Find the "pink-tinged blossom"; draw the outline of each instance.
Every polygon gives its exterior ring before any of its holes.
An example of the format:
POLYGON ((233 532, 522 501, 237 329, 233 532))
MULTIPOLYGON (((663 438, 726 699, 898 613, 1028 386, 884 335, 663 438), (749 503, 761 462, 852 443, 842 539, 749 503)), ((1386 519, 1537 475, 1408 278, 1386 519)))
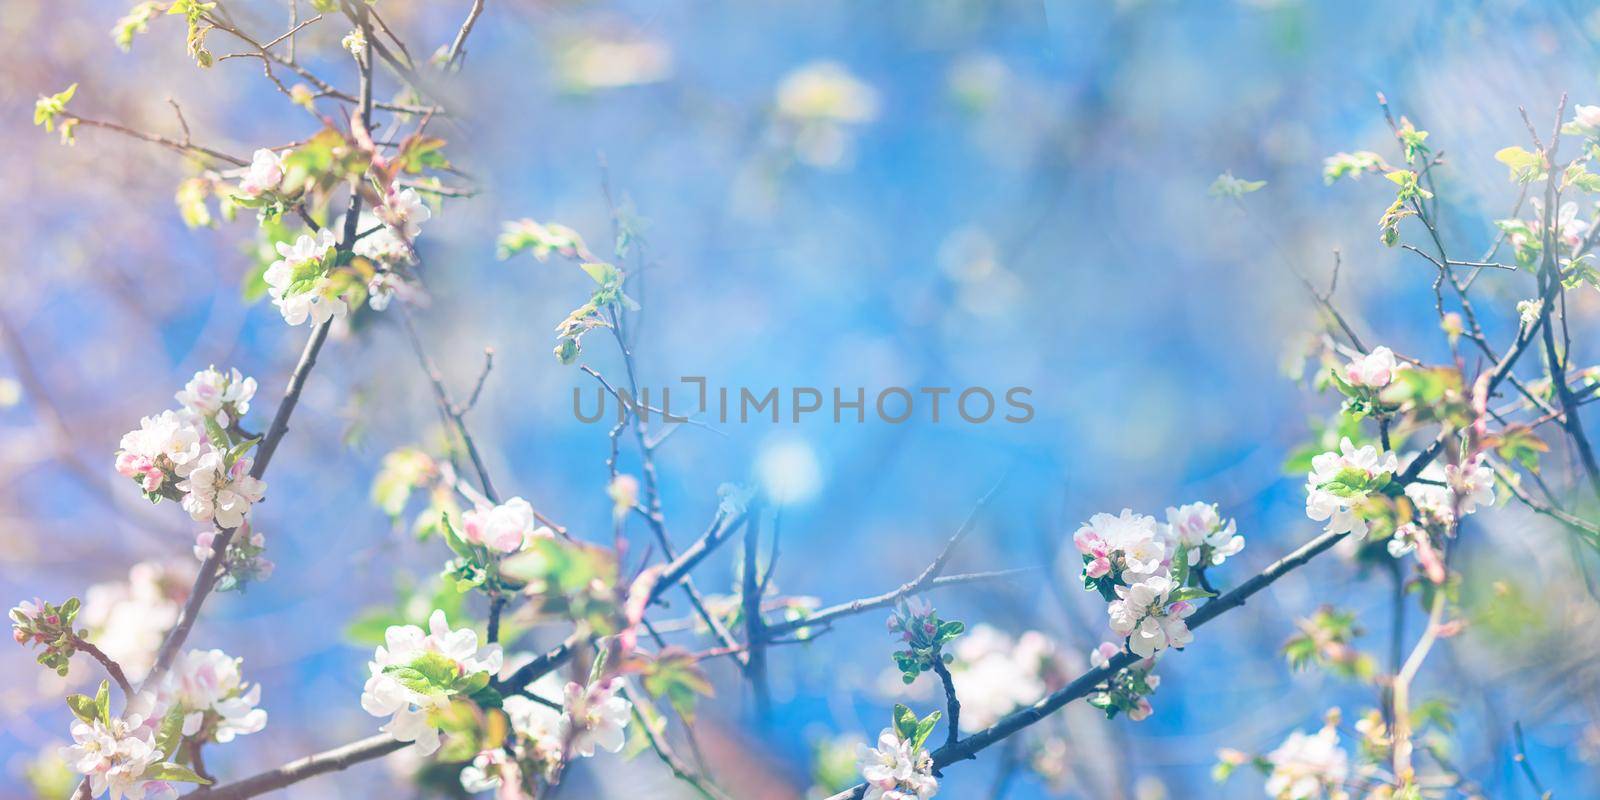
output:
POLYGON ((524 498, 514 497, 499 505, 479 507, 462 513, 462 538, 470 543, 482 546, 501 553, 514 553, 526 547, 536 538, 547 538, 555 535, 548 528, 536 527, 534 510, 524 498))
POLYGON ((248 197, 257 197, 266 192, 277 190, 284 176, 284 165, 282 157, 274 151, 263 148, 255 151, 251 162, 240 182, 240 192, 248 197))
POLYGON ((885 728, 880 734, 876 749, 863 744, 858 746, 858 768, 868 787, 863 800, 926 800, 936 795, 939 787, 938 781, 932 774, 932 758, 923 748, 912 749, 910 742, 903 740, 892 728, 885 728))
POLYGON ((1600 106, 1592 105, 1576 105, 1574 111, 1574 121, 1581 126, 1595 132, 1600 132, 1600 106))
POLYGON ((1142 721, 1149 718, 1153 713, 1153 707, 1147 698, 1141 697, 1135 702, 1134 707, 1127 712, 1129 720, 1137 722, 1142 721))
POLYGON ((1444 522, 1456 520, 1457 510, 1463 516, 1473 513, 1481 506, 1493 505, 1495 498, 1495 475, 1484 454, 1479 453, 1471 462, 1463 465, 1431 463, 1418 474, 1423 480, 1406 485, 1406 494, 1419 509, 1444 522))
POLYGON ((91 585, 87 590, 76 622, 90 631, 87 638, 121 666, 129 679, 136 682, 144 678, 154 661, 156 652, 167 631, 176 623, 181 606, 193 581, 193 568, 186 563, 187 571, 151 561, 134 564, 126 579, 91 585))
POLYGON ((1108 607, 1111 629, 1119 634, 1128 637, 1130 651, 1144 658, 1148 658, 1169 647, 1181 648, 1192 642, 1192 635, 1184 621, 1194 610, 1192 605, 1183 601, 1168 603, 1169 595, 1178 588, 1175 581, 1164 575, 1153 575, 1129 586, 1116 587, 1117 598, 1108 607))
MULTIPOLYGON (((1585 235, 1590 227, 1590 223, 1584 220, 1578 219, 1579 207, 1576 202, 1568 201, 1561 204, 1555 215, 1554 226, 1557 240, 1570 251, 1574 251, 1581 246, 1585 235)), ((1533 210, 1533 221, 1528 225, 1535 235, 1542 235, 1544 218, 1543 203, 1542 199, 1536 197, 1529 200, 1533 210)))
POLYGON ((1103 642, 1090 651, 1089 658, 1091 667, 1096 669, 1108 666, 1113 658, 1122 651, 1122 647, 1110 642, 1103 642))
POLYGON ((1174 550, 1166 533, 1153 517, 1134 513, 1131 509, 1124 509, 1119 516, 1097 513, 1074 534, 1074 543, 1087 560, 1084 569, 1089 578, 1097 578, 1107 574, 1119 574, 1127 581, 1168 570, 1174 550))
POLYGON ((240 668, 241 659, 231 657, 220 650, 190 650, 177 660, 164 682, 164 693, 173 705, 184 714, 182 732, 184 736, 193 737, 205 730, 209 741, 227 743, 237 736, 258 732, 266 726, 267 712, 257 707, 260 700, 260 686, 248 684, 243 680, 240 668))
POLYGON ((376 215, 408 242, 414 242, 420 234, 421 224, 431 219, 431 211, 423 201, 416 190, 408 188, 389 195, 383 205, 376 209, 376 215))
POLYGON ((569 743, 570 751, 579 757, 591 757, 597 747, 610 752, 618 752, 626 742, 625 730, 632 711, 631 703, 617 694, 621 685, 612 680, 602 680, 586 687, 576 682, 567 683, 564 692, 564 710, 561 722, 562 739, 569 743))
POLYGON ((222 528, 236 528, 243 524, 252 504, 259 502, 264 495, 266 483, 248 474, 253 460, 241 456, 230 466, 226 466, 224 454, 210 449, 198 459, 185 480, 177 484, 175 488, 184 493, 180 505, 198 522, 213 521, 222 528))
POLYGON ((1348 755, 1340 748, 1337 730, 1329 725, 1311 736, 1297 730, 1265 758, 1272 764, 1272 770, 1265 784, 1266 794, 1276 800, 1321 800, 1332 795, 1345 780, 1348 774, 1348 755))
POLYGON ((218 425, 225 429, 248 413, 249 403, 258 388, 254 378, 245 377, 236 368, 224 373, 212 366, 196 373, 175 397, 186 409, 203 417, 215 418, 218 425))
POLYGON ((1408 365, 1398 361, 1390 348, 1379 345, 1366 355, 1355 358, 1344 367, 1343 376, 1346 382, 1353 386, 1371 389, 1382 389, 1390 383, 1399 370, 1405 369, 1408 365))
POLYGON ((163 762, 164 756, 156 747, 157 730, 166 709, 153 692, 144 692, 129 699, 123 715, 104 721, 98 718, 91 722, 75 720, 70 728, 74 743, 62 749, 61 754, 73 770, 86 777, 92 798, 107 792, 113 800, 167 800, 178 797, 176 787, 166 781, 149 780, 144 777, 154 766, 163 762))
POLYGON ((991 726, 1002 717, 1023 705, 1032 704, 1047 692, 1046 678, 1053 667, 1059 672, 1059 659, 1054 642, 1037 631, 1027 631, 1016 639, 989 625, 979 624, 970 629, 954 646, 955 660, 950 669, 957 694, 963 704, 960 724, 962 731, 975 732, 991 726))
POLYGON ((428 633, 415 625, 391 626, 385 631, 385 644, 376 648, 373 660, 369 664, 370 677, 364 687, 361 703, 364 710, 376 717, 393 716, 379 729, 402 741, 414 742, 420 755, 429 755, 438 749, 440 742, 439 732, 430 714, 448 704, 449 694, 419 692, 403 684, 384 669, 394 666, 408 666, 426 654, 442 655, 454 662, 457 674, 463 677, 485 672, 493 675, 498 673, 504 659, 499 644, 490 644, 480 649, 476 632, 470 628, 451 630, 443 610, 434 610, 429 619, 428 633))
POLYGON ((1244 538, 1236 533, 1236 520, 1223 520, 1215 504, 1197 502, 1166 510, 1167 522, 1173 539, 1188 549, 1186 559, 1189 566, 1217 566, 1243 549, 1245 543, 1244 538))
POLYGON ((205 435, 192 416, 169 410, 157 415, 141 418, 139 429, 123 434, 114 464, 119 474, 137 481, 144 492, 151 493, 158 491, 169 481, 189 475, 205 448, 205 435))

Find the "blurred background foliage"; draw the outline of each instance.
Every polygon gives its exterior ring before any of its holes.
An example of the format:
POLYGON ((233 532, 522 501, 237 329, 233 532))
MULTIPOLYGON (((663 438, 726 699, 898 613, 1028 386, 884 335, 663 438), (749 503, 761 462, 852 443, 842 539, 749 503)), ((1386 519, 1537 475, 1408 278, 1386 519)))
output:
MULTIPOLYGON (((1374 93, 1430 131, 1450 163, 1440 174, 1446 235, 1463 251, 1481 251, 1516 196, 1493 152, 1526 139, 1517 105, 1545 124, 1563 90, 1583 104, 1600 100, 1599 12, 1581 2, 1106 2, 936 0, 672 3, 492 0, 448 93, 463 123, 436 129, 483 194, 446 204, 422 239, 431 304, 421 321, 452 386, 469 386, 489 345, 498 362, 471 420, 503 493, 523 496, 582 536, 607 537, 606 426, 573 419, 572 390, 593 382, 550 356, 553 325, 588 295, 588 277, 567 265, 493 257, 502 220, 559 220, 598 245, 610 234, 605 183, 643 234, 636 352, 648 387, 696 374, 727 387, 1029 386, 1037 415, 1029 424, 881 423, 722 424, 679 431, 659 453, 669 526, 685 540, 711 517, 722 482, 761 483, 786 495, 779 589, 833 602, 889 589, 918 572, 984 492, 1009 475, 960 558, 962 570, 1038 564, 1045 571, 1005 589, 951 590, 933 597, 945 615, 1015 633, 1042 629, 1079 655, 1103 637, 1100 603, 1053 567, 1055 551, 1090 513, 1215 499, 1250 541, 1219 578, 1232 584, 1310 536, 1300 477, 1283 475, 1283 460, 1338 404, 1286 376, 1317 320, 1290 266, 1323 280, 1341 250, 1340 300, 1369 338, 1422 357, 1443 358, 1427 266, 1379 245, 1375 223, 1393 189, 1378 179, 1323 187, 1320 159, 1338 150, 1393 151, 1374 93), (1248 215, 1205 194, 1223 169, 1268 185, 1245 199, 1248 215)), ((245 59, 199 69, 184 55, 180 25, 160 19, 123 54, 108 36, 127 0, 10 1, 0 14, 0 211, 7 224, 0 394, 0 582, 5 598, 60 598, 127 577, 136 561, 192 571, 192 525, 172 506, 149 507, 110 467, 117 439, 205 365, 235 366, 260 379, 262 419, 304 341, 268 305, 239 302, 254 243, 250 221, 190 230, 170 198, 190 168, 174 154, 86 128, 70 148, 28 124, 34 98, 78 81, 75 112, 177 136, 176 100, 197 140, 236 153, 301 139, 315 130, 245 59)), ((432 399, 393 319, 341 331, 322 358, 256 519, 279 570, 274 579, 212 601, 193 641, 241 656, 273 720, 266 731, 211 755, 218 773, 237 776, 370 733, 376 723, 357 706, 369 651, 348 641, 345 625, 435 576, 444 549, 394 525, 367 497, 384 453, 440 438, 432 399)), ((1511 723, 1527 728, 1529 754, 1557 797, 1579 797, 1597 785, 1596 607, 1565 535, 1513 507, 1469 520, 1461 555, 1472 627, 1427 664, 1420 693, 1454 702, 1456 760, 1495 797, 1531 796, 1512 765, 1511 723)), ((1371 687, 1286 665, 1280 646, 1324 602, 1361 614, 1358 648, 1384 650, 1390 584, 1332 556, 1295 573, 1164 661, 1152 720, 1106 722, 1081 703, 1070 710, 1069 795, 1088 797, 1256 796, 1258 776, 1214 788, 1207 777, 1219 746, 1264 751, 1335 704, 1371 705, 1371 687)), ((721 694, 700 712, 703 743, 740 797, 800 797, 838 734, 872 737, 887 722, 893 646, 875 616, 851 619, 817 643, 774 653, 777 725, 752 737, 740 686, 725 663, 708 665, 721 694)), ((17 782, 36 754, 67 736, 60 681, 15 647, 0 652, 0 762, 17 782)), ((652 762, 596 769, 575 772, 571 796, 673 796, 669 777, 652 762)), ((467 3, 380 1, 387 20, 424 51, 449 41, 467 3)), ((373 796, 409 769, 403 755, 285 791, 284 797, 373 796)), ((336 22, 299 37, 310 64, 353 85, 336 22)), ((1503 341, 1527 287, 1493 274, 1479 284, 1498 302, 1488 334, 1503 341)), ((945 795, 983 796, 999 757, 951 769, 945 795)), ((242 22, 268 39, 286 27, 282 3, 233 3, 242 22)), ((720 556, 698 581, 709 593, 733 591, 733 558, 720 556)), ((611 347, 594 345, 587 357, 604 374, 622 369, 611 347)), ((1049 786, 1024 776, 1010 797, 1047 797, 1049 786)), ((1587 292, 1573 316, 1593 318, 1600 297, 1587 292)))

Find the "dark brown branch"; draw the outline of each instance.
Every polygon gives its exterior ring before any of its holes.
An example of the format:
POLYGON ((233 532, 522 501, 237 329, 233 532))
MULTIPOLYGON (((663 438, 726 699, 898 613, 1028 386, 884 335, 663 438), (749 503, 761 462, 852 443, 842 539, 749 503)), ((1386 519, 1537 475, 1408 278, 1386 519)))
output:
POLYGON ((209 800, 241 800, 274 791, 316 776, 345 769, 355 764, 381 757, 407 747, 412 743, 398 741, 387 734, 380 734, 291 762, 280 767, 233 783, 210 787, 203 787, 184 796, 209 800))
POLYGON ((938 588, 974 583, 1008 579, 1034 572, 1037 568, 1018 568, 1014 569, 957 574, 937 577, 919 586, 905 584, 894 590, 875 596, 861 598, 829 607, 803 618, 767 623, 766 630, 769 637, 830 623, 837 619, 892 606, 901 599, 938 588))
POLYGON ((943 661, 940 653, 936 652, 933 662, 933 670, 940 680, 946 699, 946 716, 947 732, 945 748, 953 747, 957 745, 959 737, 959 724, 961 707, 950 671, 943 661))
POLYGON ((161 146, 179 153, 201 155, 236 166, 245 166, 249 163, 242 159, 214 149, 137 130, 119 124, 87 118, 68 113, 61 116, 83 126, 97 128, 112 131, 136 139, 161 146))
POLYGON ((123 692, 125 697, 131 699, 134 693, 133 689, 120 665, 92 643, 73 635, 73 648, 86 654, 101 664, 113 680, 123 692))
POLYGON ((453 68, 459 60, 463 59, 466 52, 464 48, 466 41, 484 8, 484 0, 473 0, 473 3, 448 52, 444 65, 446 69, 453 68))
POLYGON ((759 515, 747 522, 744 535, 743 548, 741 597, 745 626, 746 656, 744 660, 745 675, 750 684, 755 704, 757 719, 764 724, 771 719, 771 695, 767 680, 766 644, 766 632, 760 606, 761 598, 761 585, 758 574, 758 553, 760 533, 759 515))

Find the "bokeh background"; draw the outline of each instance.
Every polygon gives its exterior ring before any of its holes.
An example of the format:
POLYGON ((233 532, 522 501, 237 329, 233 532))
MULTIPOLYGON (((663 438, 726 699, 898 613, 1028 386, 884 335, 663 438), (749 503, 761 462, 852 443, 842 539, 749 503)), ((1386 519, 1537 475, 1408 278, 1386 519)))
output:
MULTIPOLYGON (((933 598, 948 617, 1052 635, 1077 659, 1104 636, 1103 605, 1054 567, 1054 553, 1090 513, 1217 500, 1250 542, 1218 577, 1232 584, 1312 535, 1298 478, 1282 474, 1283 459, 1335 405, 1285 375, 1318 321, 1294 271, 1323 280, 1341 250, 1340 300, 1367 337, 1423 357, 1443 357, 1427 267, 1377 243, 1376 219, 1390 200, 1380 179, 1323 187, 1320 159, 1340 149, 1394 153, 1374 93, 1427 129, 1450 163, 1440 174, 1446 234, 1462 252, 1480 252, 1516 195, 1492 152, 1525 141, 1518 104, 1547 128, 1560 93, 1600 101, 1600 16, 1588 2, 1106 2, 491 2, 449 91, 463 124, 438 130, 483 193, 447 204, 422 238, 432 304, 419 318, 451 384, 464 394, 488 345, 498 360, 471 422, 502 493, 521 495, 580 535, 607 538, 606 426, 575 421, 571 392, 594 384, 551 357, 553 324, 586 298, 588 278, 566 264, 494 259, 500 223, 520 216, 568 224, 599 245, 611 227, 602 182, 641 219, 645 244, 636 345, 643 384, 660 387, 692 374, 724 387, 1029 386, 1037 414, 1029 424, 886 423, 732 423, 679 430, 659 454, 668 521, 680 542, 704 527, 723 482, 757 483, 786 496, 778 587, 829 603, 888 590, 920 570, 986 491, 1001 484, 957 568, 1042 567, 1011 586, 945 591, 933 598), (852 77, 846 120, 797 126, 780 101, 784 80, 822 61, 852 77), (1221 171, 1269 182, 1239 209, 1206 196, 1221 171)), ((84 128, 70 149, 28 123, 34 98, 79 81, 74 112, 176 136, 169 97, 180 104, 197 141, 237 153, 301 138, 315 128, 243 59, 200 70, 185 57, 179 24, 159 18, 125 55, 107 35, 128 2, 0 3, 0 207, 6 230, 0 402, 0 597, 60 599, 127 576, 136 561, 192 570, 193 524, 172 504, 150 507, 110 466, 117 439, 208 363, 238 367, 263 384, 254 419, 265 420, 304 339, 267 305, 240 302, 252 237, 250 222, 187 229, 170 199, 189 167, 175 154, 84 128)), ((344 625, 436 572, 445 550, 392 525, 367 497, 384 452, 437 439, 437 412, 394 320, 381 318, 330 341, 269 477, 270 499, 255 515, 279 570, 272 580, 212 600, 191 641, 244 657, 246 676, 263 684, 269 729, 210 753, 213 769, 235 777, 371 733, 378 724, 357 705, 369 651, 346 642, 344 625)), ((1268 751, 1292 728, 1316 729, 1326 708, 1371 706, 1372 689, 1287 667, 1278 649, 1298 618, 1329 602, 1363 612, 1368 650, 1386 643, 1389 583, 1331 555, 1292 575, 1164 661, 1152 720, 1107 722, 1081 704, 1071 713, 1069 797, 1261 797, 1260 778, 1243 772, 1220 788, 1207 777, 1218 746, 1268 751)), ((1494 797, 1532 797, 1513 766, 1512 722, 1527 728, 1529 756, 1557 797, 1589 796, 1600 786, 1595 607, 1565 536, 1511 507, 1475 517, 1463 537, 1470 584, 1516 605, 1509 624, 1478 626, 1434 652, 1419 691, 1457 703, 1456 760, 1494 797)), ((813 645, 774 652, 775 724, 754 727, 741 687, 725 663, 709 665, 720 692, 701 712, 702 735, 740 797, 798 797, 810 786, 813 748, 837 735, 873 736, 887 721, 891 642, 876 613, 847 621, 813 645)), ((13 646, 0 650, 0 763, 16 797, 28 763, 67 736, 62 683, 13 646)), ((648 755, 624 766, 598 758, 573 775, 567 796, 675 796, 680 790, 648 755)), ((423 53, 449 41, 468 3, 380 1, 381 13, 423 53)), ((292 788, 284 797, 405 796, 402 757, 292 788)), ((307 62, 353 86, 334 22, 299 37, 307 62)), ((1488 276, 1489 334, 1503 341, 1526 284, 1488 276)), ((987 797, 999 754, 950 770, 945 796, 987 797)), ((264 40, 284 30, 282 3, 228 4, 264 40)), ((714 558, 698 581, 710 593, 732 592, 732 553, 714 558)), ((597 338, 586 351, 601 373, 621 374, 614 348, 597 338)), ((1008 797, 1050 797, 1042 781, 1020 775, 1008 797)), ((535 630, 524 649, 560 633, 535 630)))

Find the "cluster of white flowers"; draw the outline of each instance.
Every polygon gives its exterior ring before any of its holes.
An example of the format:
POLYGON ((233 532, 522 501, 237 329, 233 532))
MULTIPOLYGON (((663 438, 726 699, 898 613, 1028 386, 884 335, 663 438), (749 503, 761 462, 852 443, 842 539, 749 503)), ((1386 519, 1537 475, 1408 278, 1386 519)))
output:
POLYGON ((1236 534, 1236 523, 1233 519, 1222 520, 1216 504, 1195 502, 1175 508, 1169 507, 1166 512, 1168 529, 1178 544, 1186 549, 1188 566, 1219 566, 1229 557, 1243 550, 1244 536, 1236 534))
POLYGON ((178 797, 174 781, 193 782, 198 779, 190 769, 166 761, 178 752, 180 741, 227 743, 237 736, 262 731, 268 716, 259 708, 260 688, 243 682, 239 661, 218 650, 192 650, 181 656, 161 679, 129 698, 121 716, 110 715, 105 683, 89 707, 72 705, 77 718, 70 729, 74 743, 59 752, 68 765, 86 778, 92 797, 108 792, 112 800, 125 797, 137 800, 161 800, 178 797), (177 726, 175 738, 162 738, 169 725, 177 726))
POLYGON ((960 730, 973 732, 990 727, 1002 717, 1020 707, 1035 702, 1059 681, 1065 670, 1054 642, 1039 631, 1027 631, 1015 639, 992 626, 981 624, 972 628, 956 642, 951 672, 956 692, 962 703, 960 730))
POLYGON ((1159 523, 1152 517, 1124 509, 1120 515, 1096 514, 1074 534, 1073 541, 1083 561, 1083 576, 1087 585, 1099 589, 1110 601, 1108 613, 1112 630, 1128 638, 1131 651, 1147 658, 1168 647, 1183 647, 1193 639, 1184 621, 1195 609, 1179 592, 1190 567, 1216 566, 1243 549, 1245 539, 1236 533, 1236 522, 1222 519, 1214 504, 1193 503, 1167 510, 1168 523, 1159 523), (1177 568, 1183 574, 1175 577, 1174 562, 1183 554, 1177 568))
POLYGON ((157 734, 165 709, 153 692, 144 692, 130 699, 122 716, 87 721, 75 720, 70 731, 75 743, 62 749, 61 753, 72 769, 86 777, 93 797, 109 792, 112 799, 125 798, 132 800, 169 800, 179 797, 176 787, 171 782, 147 777, 166 758, 156 745, 157 734))
POLYGON ((1195 610, 1193 604, 1183 600, 1172 600, 1173 594, 1179 587, 1176 581, 1168 575, 1152 575, 1130 585, 1116 587, 1117 598, 1107 606, 1111 629, 1120 635, 1128 637, 1129 650, 1145 659, 1169 647, 1182 648, 1190 643, 1193 637, 1185 621, 1195 610))
POLYGON ((420 234, 421 225, 431 218, 432 213, 415 189, 404 189, 397 192, 391 190, 385 199, 384 203, 375 210, 377 217, 383 221, 395 235, 401 237, 403 243, 414 242, 420 234))
POLYGON ((175 485, 182 494, 181 505, 195 521, 212 521, 224 528, 237 528, 243 524, 252 505, 264 495, 265 483, 249 474, 254 461, 247 457, 239 457, 229 464, 227 454, 213 449, 201 454, 190 466, 185 479, 175 485))
POLYGON ((1337 729, 1330 725, 1309 736, 1298 729, 1265 758, 1272 763, 1272 770, 1265 784, 1266 793, 1275 800, 1317 800, 1344 796, 1340 786, 1348 775, 1348 756, 1340 746, 1337 729))
POLYGON ((618 695, 621 685, 616 679, 606 679, 585 686, 571 681, 564 688, 561 733, 571 752, 580 757, 592 757, 597 747, 610 752, 618 752, 625 743, 625 729, 632 711, 632 704, 618 695))
POLYGON ((501 504, 492 506, 482 506, 466 511, 461 515, 462 529, 462 538, 469 543, 486 547, 496 552, 509 554, 520 551, 539 538, 554 538, 554 533, 549 527, 537 526, 533 509, 527 501, 519 497, 514 497, 501 504))
POLYGON ((1480 506, 1491 506, 1495 501, 1495 475, 1484 454, 1480 453, 1469 463, 1464 465, 1431 463, 1418 474, 1419 481, 1406 485, 1405 493, 1418 509, 1445 521, 1456 520, 1458 510, 1462 516, 1474 513, 1480 506))
POLYGON ((284 163, 281 155, 271 150, 263 148, 255 151, 250 164, 241 180, 239 188, 241 193, 247 197, 254 198, 266 193, 278 190, 285 174, 284 163))
POLYGON ((419 753, 426 756, 437 750, 440 744, 439 732, 430 713, 448 704, 449 693, 420 691, 396 677, 390 668, 408 668, 430 658, 442 658, 451 663, 454 677, 467 678, 484 672, 491 676, 499 672, 503 659, 499 644, 491 644, 479 649, 477 633, 470 628, 450 630, 443 610, 434 610, 429 619, 429 631, 410 625, 389 627, 385 634, 385 644, 378 647, 369 666, 371 676, 365 684, 361 702, 363 709, 377 717, 393 715, 380 729, 401 741, 415 742, 419 753))
MULTIPOLYGON (((1576 251, 1581 245, 1590 227, 1590 223, 1577 217, 1581 209, 1576 202, 1568 201, 1561 204, 1555 215, 1554 227, 1556 240, 1570 251, 1576 251)), ((1530 201, 1533 211, 1533 219, 1529 226, 1537 237, 1542 235, 1544 214, 1542 198, 1534 197, 1530 201)))
POLYGON ((858 748, 858 767, 867 784, 864 800, 926 800, 936 795, 939 787, 938 780, 932 775, 932 758, 924 748, 915 747, 891 728, 885 728, 880 734, 876 749, 861 743, 858 748))
POLYGON ((201 736, 200 740, 227 743, 237 736, 258 732, 266 726, 267 712, 257 707, 260 700, 260 686, 245 684, 240 671, 241 659, 230 657, 223 650, 189 650, 174 665, 161 690, 175 709, 183 714, 182 734, 186 737, 201 736))
POLYGON ((626 743, 626 727, 632 715, 632 704, 619 695, 620 683, 614 679, 599 681, 587 687, 572 681, 563 687, 555 676, 547 674, 527 690, 540 699, 519 695, 504 698, 503 707, 516 737, 509 753, 503 748, 480 752, 460 774, 461 786, 471 794, 498 788, 507 770, 520 770, 519 764, 531 764, 548 780, 556 774, 566 757, 592 757, 597 748, 610 752, 619 752, 626 743))
MULTIPOLYGON (((1398 527, 1387 545, 1388 552, 1396 559, 1417 549, 1428 534, 1429 527, 1447 532, 1459 517, 1474 513, 1481 506, 1491 506, 1495 501, 1495 475, 1484 454, 1480 453, 1471 461, 1463 465, 1431 463, 1418 473, 1419 480, 1405 486, 1405 492, 1419 513, 1414 520, 1398 527)), ((1432 554, 1425 551, 1423 555, 1431 560, 1432 554)))
POLYGON ((139 681, 149 672, 161 642, 167 631, 176 623, 193 576, 174 571, 158 562, 139 562, 131 567, 127 580, 94 584, 86 590, 77 622, 90 631, 87 638, 121 666, 130 680, 139 681))
POLYGON ((348 304, 338 293, 338 288, 330 274, 330 260, 336 244, 333 232, 324 227, 314 235, 302 233, 294 243, 277 242, 275 248, 281 259, 272 263, 263 275, 269 295, 287 323, 298 326, 310 319, 313 325, 321 325, 331 319, 346 316, 348 304))
POLYGON ((226 373, 210 368, 197 373, 175 397, 183 407, 141 419, 140 428, 123 435, 115 461, 117 472, 136 481, 148 496, 175 498, 196 522, 214 522, 223 528, 236 528, 243 523, 251 506, 262 498, 267 484, 250 475, 252 458, 230 454, 231 443, 224 441, 230 428, 246 413, 257 386, 253 379, 243 377, 236 369, 226 373))
POLYGON ((1154 518, 1124 509, 1118 517, 1099 512, 1075 533, 1073 541, 1085 559, 1084 572, 1087 577, 1096 579, 1104 576, 1121 577, 1128 583, 1164 571, 1169 567, 1172 554, 1169 550, 1170 537, 1165 535, 1154 518))
POLYGON ((1410 367, 1406 363, 1398 361, 1391 349, 1385 346, 1378 346, 1366 355, 1358 357, 1347 364, 1343 371, 1344 380, 1351 386, 1375 390, 1384 388, 1393 380, 1397 372, 1410 367))
POLYGON ((1358 503, 1388 483, 1398 469, 1396 456, 1390 451, 1380 456, 1373 445, 1356 448, 1347 436, 1341 440, 1339 450, 1321 454, 1314 457, 1306 486, 1307 493, 1306 512, 1311 521, 1327 521, 1326 532, 1350 532, 1357 540, 1366 537, 1369 525, 1355 509, 1358 503))

